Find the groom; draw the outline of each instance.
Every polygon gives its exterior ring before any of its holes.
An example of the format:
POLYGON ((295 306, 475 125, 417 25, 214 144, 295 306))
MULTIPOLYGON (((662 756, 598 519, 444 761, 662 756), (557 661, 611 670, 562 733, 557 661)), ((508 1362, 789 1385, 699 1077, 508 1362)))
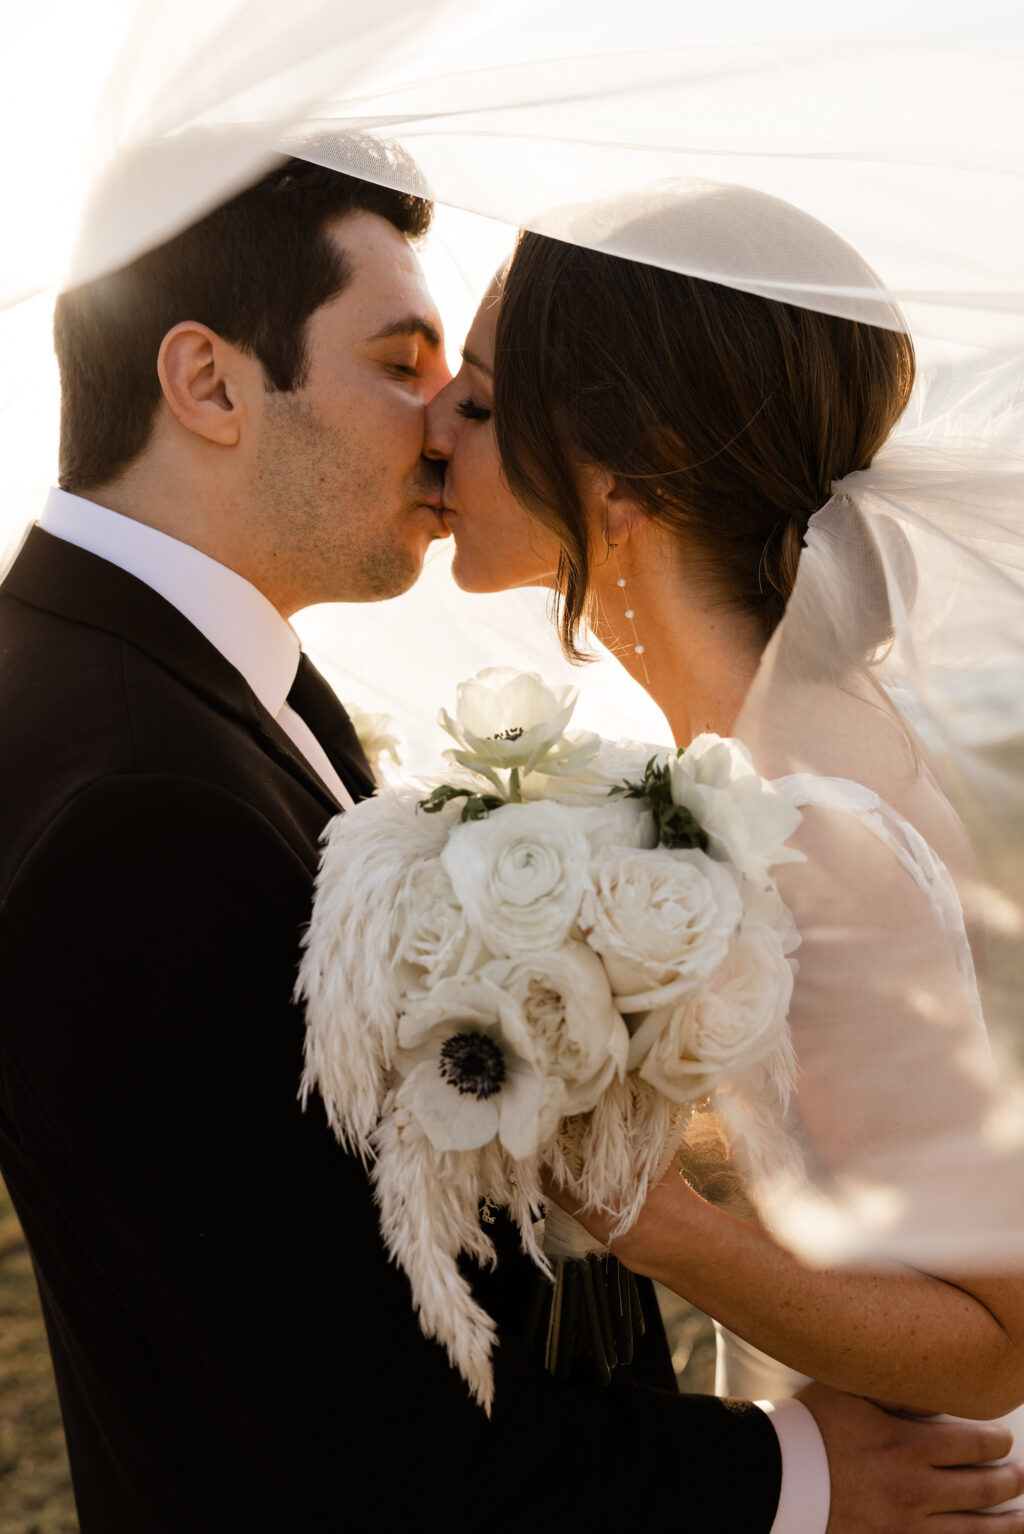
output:
POLYGON ((595 1394, 557 1383, 536 1366, 518 1335, 526 1267, 511 1245, 480 1292, 502 1323, 494 1420, 485 1420, 437 1345, 420 1335, 404 1277, 386 1260, 365 1173, 333 1140, 319 1107, 298 1109, 303 1019, 290 1000, 325 821, 373 789, 368 767, 344 711, 304 655, 286 619, 311 602, 381 600, 410 587, 441 524, 439 474, 421 455, 424 405, 447 378, 439 321, 411 247, 431 219, 428 203, 299 162, 288 162, 162 248, 58 301, 55 332, 62 377, 61 481, 0 590, 0 1163, 32 1248, 56 1371, 83 1534, 277 1534, 433 1523, 450 1530, 555 1529, 570 1515, 603 1530, 620 1524, 738 1532, 917 1529, 936 1508, 976 1506, 1016 1492, 1016 1472, 937 1469, 1003 1454, 1006 1436, 986 1427, 921 1427, 815 1386, 806 1399, 772 1419, 754 1406, 674 1395, 656 1327, 640 1375, 595 1394), (813 1499, 826 1459, 832 1475, 832 1509, 813 1499))

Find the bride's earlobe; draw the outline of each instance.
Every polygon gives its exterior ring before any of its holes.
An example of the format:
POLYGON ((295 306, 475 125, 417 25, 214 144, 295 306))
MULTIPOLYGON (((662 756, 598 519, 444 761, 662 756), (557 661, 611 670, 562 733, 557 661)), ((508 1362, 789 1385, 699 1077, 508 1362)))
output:
POLYGON ((648 522, 647 514, 637 502, 622 492, 613 484, 605 496, 603 527, 608 547, 617 547, 623 544, 648 522))

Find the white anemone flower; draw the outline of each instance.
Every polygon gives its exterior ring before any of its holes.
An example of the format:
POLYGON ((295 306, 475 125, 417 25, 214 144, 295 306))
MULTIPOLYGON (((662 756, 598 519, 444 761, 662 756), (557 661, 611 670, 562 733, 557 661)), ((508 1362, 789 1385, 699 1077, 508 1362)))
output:
POLYGON ((545 1076, 538 1068, 519 1004, 496 985, 481 977, 465 976, 439 980, 427 1000, 412 1003, 399 1022, 394 1068, 403 1079, 396 1103, 409 1111, 438 1151, 479 1149, 497 1138, 512 1157, 526 1158, 551 1143, 565 1110, 566 1085, 560 1078, 545 1076))
POLYGON ((740 741, 704 733, 693 740, 682 755, 669 758, 672 800, 689 810, 708 838, 708 852, 714 857, 731 862, 748 879, 766 889, 770 884, 770 867, 786 862, 804 861, 804 854, 784 844, 802 822, 799 810, 772 783, 757 774, 747 748, 740 741))
POLYGON ((495 769, 528 773, 550 761, 552 769, 562 773, 597 751, 597 736, 578 735, 568 742, 564 732, 577 702, 578 690, 570 686, 548 686, 538 673, 524 673, 508 668, 488 668, 458 687, 455 720, 442 708, 438 723, 462 748, 444 753, 449 760, 493 778, 495 769))

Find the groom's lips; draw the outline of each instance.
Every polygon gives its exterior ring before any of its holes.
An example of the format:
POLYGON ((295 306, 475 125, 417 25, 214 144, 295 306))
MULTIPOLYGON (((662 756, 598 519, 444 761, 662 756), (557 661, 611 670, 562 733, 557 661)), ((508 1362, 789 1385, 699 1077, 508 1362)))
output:
POLYGON ((439 494, 429 498, 423 497, 418 504, 420 509, 424 509, 432 512, 437 521, 437 536, 446 537, 450 536, 450 531, 444 519, 444 504, 439 494))

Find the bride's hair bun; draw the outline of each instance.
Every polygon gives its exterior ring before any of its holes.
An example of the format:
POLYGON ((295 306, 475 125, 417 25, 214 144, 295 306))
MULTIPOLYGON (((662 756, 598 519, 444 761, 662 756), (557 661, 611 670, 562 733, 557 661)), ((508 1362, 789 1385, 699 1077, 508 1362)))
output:
POLYGON ((853 250, 817 221, 772 198, 737 188, 705 187, 665 196, 658 216, 649 207, 637 218, 600 230, 601 251, 534 233, 522 234, 506 274, 498 319, 495 378, 495 421, 503 468, 513 492, 560 537, 560 629, 565 652, 578 659, 577 634, 588 609, 592 562, 591 536, 577 492, 580 465, 602 467, 649 517, 674 530, 718 601, 757 616, 766 641, 780 621, 793 587, 809 518, 830 499, 832 482, 869 465, 907 404, 914 378, 913 346, 876 276, 853 250), (795 272, 808 290, 853 293, 847 315, 824 313, 743 289, 766 249, 784 251, 783 270, 795 272), (700 270, 728 274, 737 286, 611 254, 616 245, 700 270))

